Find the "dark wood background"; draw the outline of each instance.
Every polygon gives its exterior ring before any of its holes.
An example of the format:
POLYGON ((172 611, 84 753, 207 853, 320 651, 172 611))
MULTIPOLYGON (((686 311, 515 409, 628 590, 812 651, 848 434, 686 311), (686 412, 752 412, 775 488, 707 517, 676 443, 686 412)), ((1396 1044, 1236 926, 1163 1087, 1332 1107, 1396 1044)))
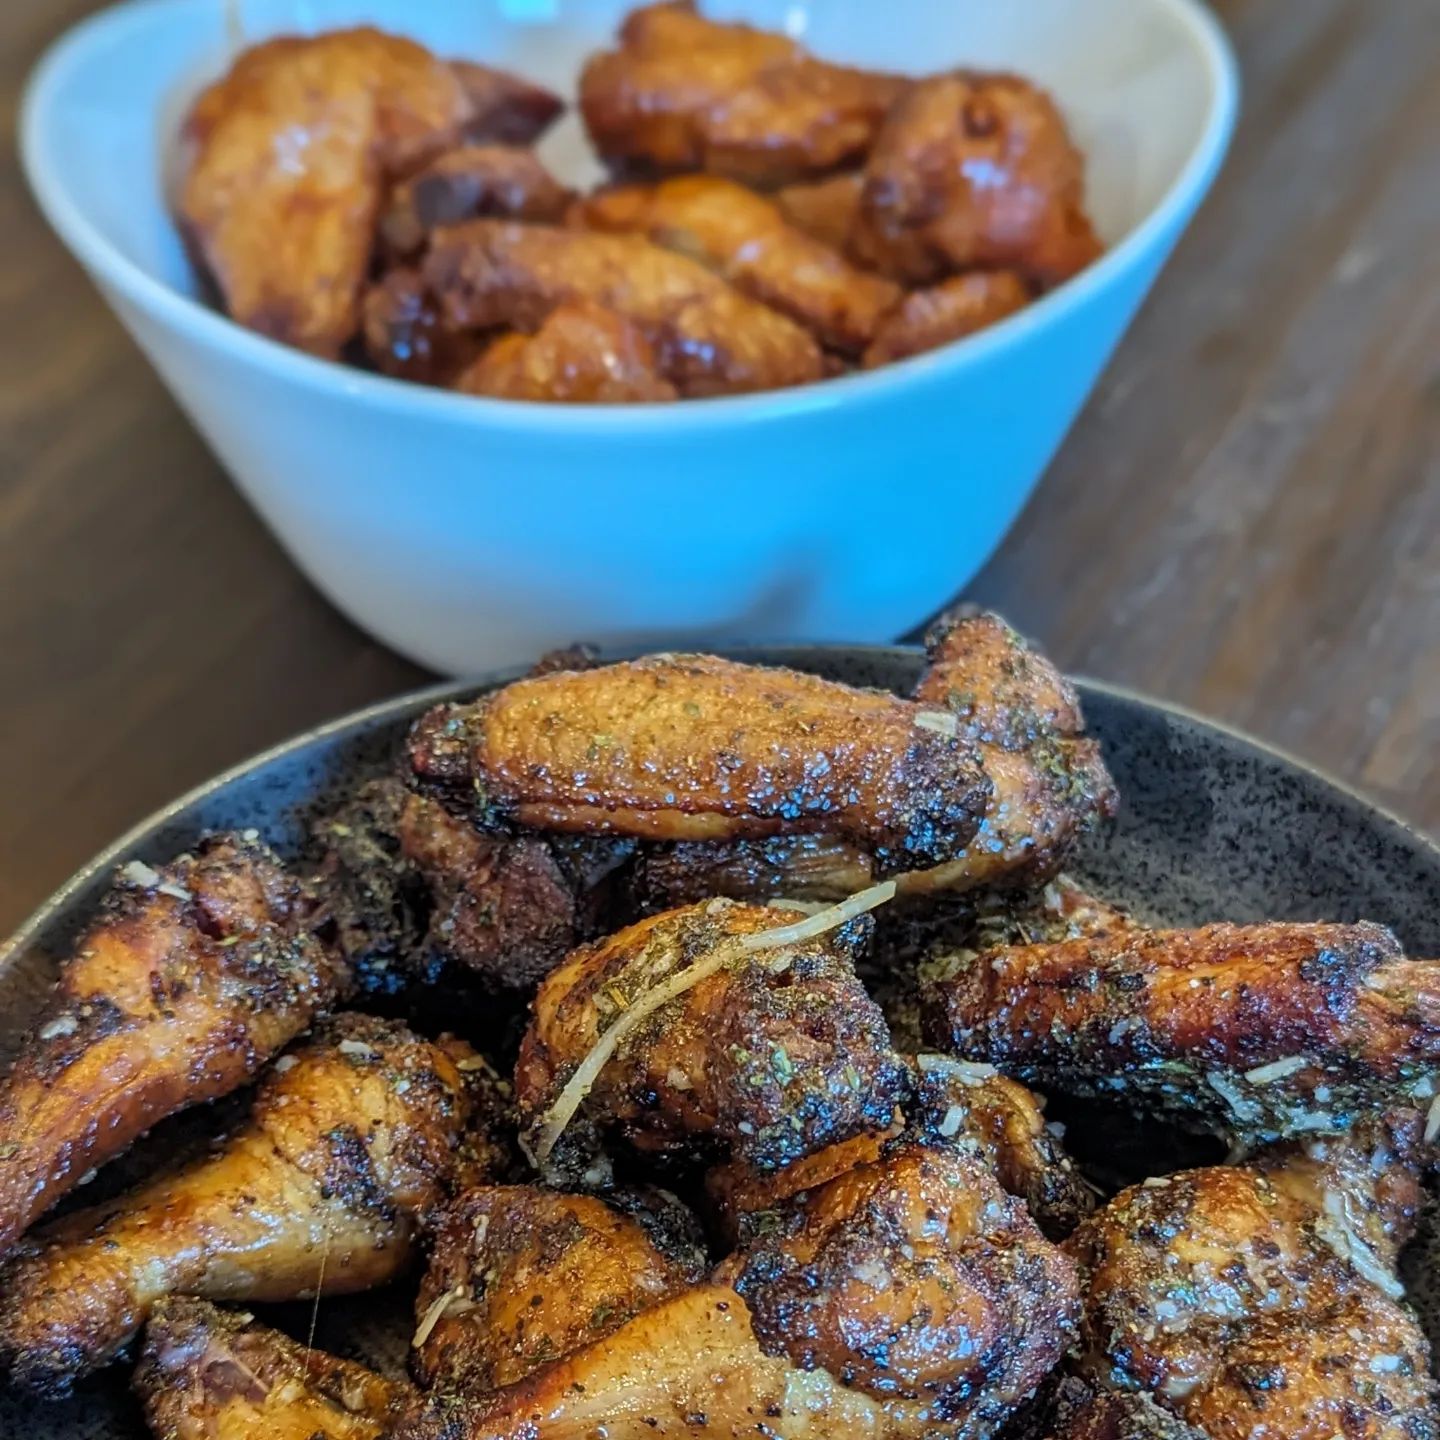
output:
MULTIPOLYGON (((1245 75, 1245 110, 1226 171, 1016 531, 968 594, 1003 611, 1069 668, 1136 686, 1211 713, 1315 761, 1425 827, 1440 822, 1440 465, 1440 4, 1407 0, 1222 0, 1245 75)), ((5 0, 0 22, 0 554, 0 935, 124 826, 203 777, 304 726, 427 678, 361 635, 306 586, 247 509, 32 207, 14 164, 14 108, 25 73, 45 42, 93 6, 86 0, 5 0)))

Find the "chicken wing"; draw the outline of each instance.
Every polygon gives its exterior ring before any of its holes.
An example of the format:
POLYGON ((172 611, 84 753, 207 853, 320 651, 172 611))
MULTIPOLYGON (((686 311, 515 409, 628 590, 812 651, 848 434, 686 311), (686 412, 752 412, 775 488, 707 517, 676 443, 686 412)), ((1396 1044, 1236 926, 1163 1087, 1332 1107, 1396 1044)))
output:
POLYGON ((810 56, 797 42, 781 34, 705 19, 690 2, 649 4, 631 14, 621 27, 618 49, 591 56, 580 76, 580 108, 594 147, 614 170, 640 172, 706 171, 765 188, 824 173, 864 159, 889 108, 911 83, 904 78, 830 64, 810 56))
POLYGON ((909 285, 931 285, 957 272, 978 267, 1016 269, 1040 286, 1055 286, 1091 263, 1102 250, 1084 210, 1084 165, 1055 103, 1042 89, 1015 75, 961 72, 918 81, 899 99, 880 130, 868 160, 857 219, 850 240, 851 257, 909 285))
POLYGON ((1125 1099, 1247 1142, 1312 1131, 1341 1130, 1376 1108, 1429 1102, 1440 1065, 1440 965, 1406 959, 1392 933, 1377 925, 1269 923, 1247 926, 1220 924, 1193 930, 1123 930, 1097 938, 951 954, 947 967, 933 969, 923 983, 926 1028, 933 1042, 968 1058, 985 1061, 1044 1089, 1125 1099))
POLYGON ((54 996, 0 1086, 0 1254, 4 1253, 35 1219, 90 1173, 166 1116, 237 1089, 351 986, 350 969, 310 934, 307 899, 270 850, 255 839, 222 835, 157 871, 135 860, 121 870, 105 911, 64 963, 54 996))
POLYGON ((801 1158, 779 1170, 765 1173, 739 1160, 709 1170, 704 1187, 721 1237, 744 1248, 773 1221, 773 1210, 784 1201, 883 1155, 895 1136, 904 1134, 935 1150, 957 1145, 979 1155, 1007 1193, 1022 1199, 1044 1233, 1053 1240, 1065 1237, 1094 1207, 1094 1193, 1075 1169, 1057 1133, 1043 1121, 1043 1100, 988 1067, 930 1054, 907 1057, 913 1073, 913 1089, 903 1102, 904 1116, 885 1131, 862 1135, 801 1158))
POLYGON ((901 302, 901 290, 893 282, 855 267, 840 254, 788 223, 778 204, 732 181, 714 176, 688 174, 651 185, 631 185, 605 190, 575 204, 570 222, 592 230, 642 234, 658 245, 688 256, 716 272, 737 289, 804 326, 826 347, 853 357, 864 351, 884 328, 886 317, 901 302))
POLYGON ((786 1440, 855 1436, 877 1440, 986 1434, 1033 1389, 1059 1358, 1078 1310, 1074 1269, 1035 1230, 1019 1203, 1003 1195, 976 1156, 909 1146, 856 1169, 790 1203, 755 1248, 726 1262, 714 1279, 641 1312, 616 1331, 480 1402, 436 1395, 396 1430, 396 1440, 485 1440, 524 1433, 538 1440, 606 1434, 613 1440, 647 1440, 651 1436, 764 1434, 786 1440))
POLYGON ((387 1380, 360 1365, 302 1345, 240 1313, 223 1310, 201 1300, 176 1298, 159 1301, 149 1321, 132 1383, 156 1440, 379 1440, 414 1396, 408 1385, 387 1380))
POLYGON ((863 171, 853 171, 832 176, 816 181, 799 182, 776 191, 774 198, 782 213, 791 225, 835 251, 848 255, 851 236, 857 221, 864 183, 863 171))
POLYGON ((823 378, 826 372, 820 348, 806 331, 780 314, 743 295, 699 263, 634 235, 610 235, 484 219, 436 230, 421 270, 424 283, 439 302, 444 323, 456 330, 504 327, 533 333, 561 304, 591 300, 631 321, 655 350, 661 375, 687 397, 737 393, 802 384, 823 378))
POLYGON ((1207 1440, 1201 1432, 1156 1404, 1147 1394, 1102 1390, 1075 1376, 1067 1374, 1047 1389, 1015 1429, 1004 1431, 1005 1440, 1207 1440))
MULTIPOLYGON (((689 968, 719 966, 628 1031, 582 1098, 585 1117, 652 1155, 732 1153, 761 1169, 773 1168, 855 1134, 888 1126, 905 1078, 880 1014, 853 973, 852 957, 869 936, 871 923, 861 918, 824 935, 752 954, 739 942, 804 918, 797 913, 716 900, 650 918, 577 951, 541 983, 516 1066, 516 1100, 536 1151, 562 1089, 607 1030, 656 988, 689 968)), ((588 1154, 566 1163, 589 1164, 588 1154)))
POLYGON ((1404 1161, 1387 1142, 1369 1154, 1344 1156, 1334 1141, 1318 1150, 1295 1149, 1248 1168, 1218 1167, 1182 1172, 1126 1190, 1082 1226, 1070 1243, 1088 1284, 1083 1339, 1088 1368, 1109 1386, 1140 1390, 1214 1440, 1247 1440, 1273 1435, 1292 1440, 1328 1440, 1341 1434, 1372 1440, 1433 1440, 1440 1432, 1427 1342, 1393 1275, 1394 1251, 1413 1217, 1414 1181, 1408 1203, 1377 1192, 1377 1179, 1393 1186, 1393 1169, 1404 1161))
POLYGON ((425 1387, 476 1394, 509 1386, 546 1364, 612 1333, 641 1311, 702 1280, 708 1263, 695 1220, 674 1197, 657 1190, 618 1190, 601 1198, 522 1185, 482 1187, 466 1193, 447 1213, 437 1232, 434 1253, 416 1302, 417 1329, 413 1365, 425 1387))
POLYGON ((950 860, 970 841, 989 792, 970 745, 955 735, 948 715, 883 693, 862 691, 794 671, 743 665, 709 656, 661 655, 579 672, 559 672, 516 682, 469 705, 440 707, 417 723, 409 751, 418 777, 468 794, 478 787, 488 815, 536 828, 634 836, 654 840, 712 840, 817 832, 857 840, 892 862, 950 860))
POLYGON ((910 293, 879 325, 864 353, 863 363, 866 368, 880 367, 939 347, 979 331, 1025 308, 1032 301, 1029 287, 1017 272, 1011 270, 972 271, 910 293))
POLYGON ((508 138, 539 133, 559 111, 559 102, 527 83, 477 66, 448 64, 407 39, 362 28, 270 40, 243 53, 224 77, 200 94, 184 125, 186 159, 177 212, 186 237, 216 282, 230 314, 244 325, 315 354, 334 358, 358 328, 360 291, 370 259, 376 221, 387 182, 465 139, 508 138))
POLYGON ((572 201, 572 192, 558 182, 531 148, 493 145, 466 145, 442 153, 397 183, 391 190, 379 222, 381 244, 394 255, 411 256, 422 249, 434 229, 481 217, 497 217, 536 222, 560 222, 572 201))
POLYGON ((375 369, 386 375, 423 384, 449 387, 486 347, 487 335, 450 327, 445 321, 438 303, 428 291, 417 269, 396 265, 364 290, 361 302, 361 342, 365 356, 375 369))
POLYGON ((901 887, 914 894, 981 887, 1031 887, 1053 877, 1064 865, 1081 835, 1101 819, 1113 816, 1119 799, 1096 742, 1084 736, 1084 721, 1075 689, 1055 667, 998 616, 963 609, 942 620, 927 639, 927 668, 915 691, 916 702, 954 716, 960 738, 976 745, 992 789, 983 824, 964 854, 939 867, 905 877, 901 887))
POLYGON ((74 1380, 108 1362, 133 1338, 158 1300, 173 1293, 216 1299, 272 1301, 365 1290, 391 1280, 410 1259, 418 1225, 466 1166, 461 1140, 471 1113, 462 1066, 476 1063, 467 1046, 423 1042, 401 1024, 348 1014, 331 1022, 321 1037, 276 1064, 260 1088, 249 1122, 212 1157, 156 1180, 109 1206, 75 1213, 27 1242, 0 1275, 0 1371, 35 1393, 63 1393, 74 1380))
POLYGON ((502 336, 456 378, 455 388, 470 394, 515 400, 567 403, 663 403, 679 399, 678 391, 662 374, 658 355, 641 328, 621 314, 588 300, 558 305, 533 336, 516 333, 502 336))
POLYGON ((777 835, 753 842, 693 841, 644 847, 637 857, 635 887, 647 909, 669 908, 716 896, 751 900, 784 899, 811 902, 840 900, 871 885, 877 876, 874 855, 846 841, 823 835, 777 835))

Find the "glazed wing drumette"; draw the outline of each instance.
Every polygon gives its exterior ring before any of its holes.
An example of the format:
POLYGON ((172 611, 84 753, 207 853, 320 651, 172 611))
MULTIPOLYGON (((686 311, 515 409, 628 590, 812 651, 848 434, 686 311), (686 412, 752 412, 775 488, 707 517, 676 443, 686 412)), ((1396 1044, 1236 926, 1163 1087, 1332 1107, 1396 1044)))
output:
POLYGON ((21 1386, 39 1393, 63 1393, 74 1380, 108 1362, 132 1339, 157 1301, 169 1294, 189 1294, 211 1299, 273 1301, 364 1290, 390 1281, 410 1260, 419 1225, 468 1165, 462 1140, 471 1112, 463 1066, 479 1062, 458 1041, 440 1045, 421 1040, 400 1023, 349 1015, 332 1020, 319 1037, 276 1063, 259 1090, 249 1121, 213 1155, 100 1208, 77 1212, 29 1240, 0 1274, 0 1368, 21 1386))
POLYGON ((920 354, 983 330, 1026 307, 1032 300, 1031 289, 1017 272, 1006 270, 968 272, 909 293, 893 312, 881 321, 863 355, 864 367, 875 368, 920 354))
POLYGON ((740 393, 798 385, 824 378, 826 371, 822 351, 810 334, 785 316, 744 295, 697 261, 657 246, 639 235, 605 234, 481 218, 436 231, 420 270, 424 286, 436 300, 443 325, 457 332, 503 328, 533 333, 562 305, 589 301, 630 321, 654 350, 661 377, 685 397, 740 393))
POLYGON ((1056 285, 1090 264, 1102 249, 1084 210, 1084 163, 1052 98, 1031 82, 1013 75, 959 72, 915 82, 889 113, 869 156, 849 247, 851 257, 909 285, 932 285, 962 270, 1013 268, 1041 287, 1056 285))
POLYGON ((923 998, 926 1027, 934 1044, 968 1058, 988 1062, 1042 1089, 1126 1099, 1248 1143, 1312 1131, 1338 1131, 1377 1108, 1430 1103, 1440 1062, 1440 966, 1406 958, 1394 936, 1381 926, 1274 922, 1255 925, 1216 924, 1193 930, 1121 929, 1100 937, 954 953, 925 980, 923 998))
POLYGON ((760 1433, 789 1440, 845 1435, 881 1440, 986 1435, 1034 1389, 1059 1358, 1072 1332, 1078 1306, 1074 1268, 1034 1230, 1020 1203, 1004 1195, 978 1158, 962 1151, 932 1152, 911 1145, 851 1171, 782 1207, 773 1229, 752 1250, 729 1259, 710 1280, 642 1311, 617 1330, 484 1399, 435 1394, 396 1430, 396 1440, 493 1440, 521 1434, 544 1440, 607 1434, 612 1440, 760 1433))
POLYGON ((731 1155, 770 1170, 850 1136, 888 1126, 905 1077, 879 1012, 854 974, 853 955, 868 937, 872 922, 861 917, 822 934, 794 939, 801 914, 717 899, 647 919, 579 950, 541 982, 516 1067, 516 1100, 533 1154, 562 1173, 583 1173, 595 1157, 580 1140, 591 1126, 617 1134, 638 1150, 657 1156, 731 1155), (580 1121, 554 1156, 550 1153, 577 1110, 580 1121))
POLYGON ((864 159, 888 110, 911 83, 904 78, 827 63, 812 56, 786 35, 704 19, 693 4, 677 0, 638 8, 622 25, 617 49, 590 57, 580 77, 580 108, 593 144, 613 170, 638 173, 706 171, 765 188, 826 173, 864 159))
POLYGON ((84 934, 62 968, 55 993, 0 1086, 0 1255, 41 1215, 96 1167, 117 1155, 158 1121, 186 1107, 226 1094, 242 1085, 349 988, 350 970, 309 932, 308 900, 269 849, 256 840, 220 835, 158 871, 136 860, 122 869, 100 919, 84 934))
POLYGON ((721 177, 689 174, 651 185, 628 185, 602 191, 575 204, 570 221, 598 231, 643 234, 655 243, 698 260, 747 295, 790 317, 811 332, 826 348, 856 357, 875 340, 887 316, 901 301, 901 291, 895 283, 856 267, 841 255, 790 224, 776 202, 721 177))
POLYGON ((268 41, 243 52, 227 74, 200 94, 184 124, 186 158, 177 208, 182 229, 218 287, 228 312, 240 323, 312 353, 335 358, 358 329, 360 293, 370 261, 376 223, 388 183, 465 140, 519 143, 541 133, 562 109, 558 100, 528 83, 480 66, 443 62, 412 41, 365 27, 268 41))
POLYGON ((1332 1140, 1278 1153, 1252 1168, 1216 1167, 1174 1174, 1124 1191, 1082 1226, 1070 1243, 1081 1265, 1088 1299, 1082 1339, 1087 1366, 1106 1385, 1143 1392, 1213 1440, 1247 1440, 1270 1434, 1293 1440, 1328 1440, 1339 1434, 1374 1440, 1432 1440, 1440 1431, 1428 1344, 1414 1314, 1403 1304, 1393 1269, 1395 1251, 1412 1226, 1419 1190, 1392 1135, 1361 1151, 1332 1140))
POLYGON ((414 1396, 408 1384, 392 1382, 356 1363, 325 1354, 253 1321, 249 1315, 221 1309, 201 1300, 179 1298, 160 1301, 151 1316, 132 1383, 156 1440, 380 1440, 414 1396))
POLYGON ((563 1193, 530 1185, 480 1187, 464 1194, 448 1211, 436 1234, 434 1252, 417 1299, 413 1369, 428 1389, 475 1394, 514 1384, 538 1368, 615 1331, 640 1312, 701 1281, 708 1265, 695 1219, 667 1192, 645 1189, 613 1191, 604 1196, 563 1193))
POLYGON ((1084 736, 1084 720, 1074 687, 1038 652, 996 615, 963 609, 941 621, 927 639, 927 667, 915 691, 916 701, 953 715, 961 738, 977 746, 992 791, 981 828, 963 855, 927 873, 906 877, 905 886, 913 891, 1035 886, 1059 872, 1083 831, 1114 813, 1118 796, 1095 741, 1084 736))
POLYGON ((656 655, 645 659, 521 680, 465 706, 441 706, 418 722, 409 747, 416 777, 458 796, 479 796, 485 818, 539 829, 628 836, 652 841, 733 840, 810 833, 839 837, 879 853, 892 869, 939 863, 962 854, 988 801, 990 788, 970 744, 958 736, 948 713, 887 694, 856 689, 791 670, 754 667, 703 655, 656 655))

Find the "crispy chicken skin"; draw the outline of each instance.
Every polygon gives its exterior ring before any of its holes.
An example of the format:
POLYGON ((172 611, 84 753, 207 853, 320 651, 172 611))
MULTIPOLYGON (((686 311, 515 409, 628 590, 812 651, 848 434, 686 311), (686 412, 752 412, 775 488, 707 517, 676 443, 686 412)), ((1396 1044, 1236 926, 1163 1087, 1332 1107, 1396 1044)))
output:
POLYGON ((750 842, 718 842, 696 841, 648 846, 638 855, 635 885, 647 909, 667 908, 717 896, 757 900, 780 898, 809 901, 837 901, 868 887, 875 880, 875 856, 848 842, 826 835, 782 835, 750 842))
POLYGON ((717 1231, 728 1243, 746 1246, 773 1221, 770 1213, 785 1200, 881 1156, 894 1136, 903 1134, 933 1150, 957 1146, 979 1155, 1006 1192, 1023 1200, 1042 1231, 1052 1239, 1064 1238, 1094 1207, 1094 1194, 1075 1169, 1058 1136, 1046 1128, 1041 1099, 987 1066, 970 1064, 938 1055, 924 1054, 908 1058, 915 1083, 904 1103, 904 1118, 885 1131, 858 1136, 800 1159, 777 1171, 763 1173, 738 1160, 712 1168, 705 1177, 706 1194, 717 1231))
POLYGON ((1097 258, 1101 248, 1084 210, 1084 163, 1053 100, 1042 90, 1019 76, 962 72, 916 81, 890 111, 867 162, 859 211, 850 244, 851 257, 909 285, 931 285, 959 271, 975 268, 1019 270, 1037 284, 1048 287, 1066 280, 1097 258))
POLYGON ((632 321, 655 350, 661 375, 686 397, 729 394, 799 385, 825 377, 821 349, 807 332, 787 318, 745 296, 696 261, 657 246, 637 235, 615 235, 481 219, 436 231, 422 267, 423 281, 439 302, 444 323, 455 329, 511 328, 532 333, 562 304, 590 300, 632 321))
POLYGON ((1163 1409, 1146 1394, 1104 1390, 1088 1384, 1078 1376, 1068 1375, 1060 1377, 1016 1428, 1004 1431, 1005 1440, 1207 1440, 1200 1431, 1163 1409))
POLYGON ((603 191, 576 203, 571 212, 571 223, 599 231, 642 234, 657 244, 701 262, 743 293, 800 323, 828 348, 852 356, 864 351, 884 328, 885 319, 901 300, 901 290, 892 282, 857 268, 841 255, 790 224, 777 203, 736 183, 717 176, 684 175, 649 185, 627 185, 603 191))
POLYGON ((1114 814, 1119 799, 1096 742, 1084 736, 1084 722, 1076 692, 1054 665, 995 614, 960 610, 940 621, 927 639, 927 668, 915 690, 916 701, 954 716, 962 740, 977 746, 992 792, 980 830, 961 857, 929 871, 907 876, 903 885, 913 893, 981 887, 1035 886, 1059 872, 1083 831, 1114 814))
POLYGON ((306 1347, 240 1313, 227 1311, 200 1300, 178 1298, 159 1301, 147 1325, 142 1352, 132 1383, 156 1440, 379 1440, 414 1395, 408 1385, 387 1380, 358 1364, 306 1347))
POLYGON ((1245 926, 1218 924, 1192 930, 1122 930, 1096 938, 953 953, 922 982, 925 1023, 932 1042, 957 1054, 992 1063, 1041 1089, 1124 1098, 1247 1142, 1312 1131, 1341 1130, 1377 1106, 1412 1104, 1434 1093, 1434 1074, 1440 1066, 1440 1029, 1435 1021, 1436 963, 1405 959, 1392 933, 1374 924, 1339 925, 1274 922, 1245 926))
POLYGON ((383 246, 394 255, 409 256, 421 249, 434 229, 481 217, 499 217, 536 222, 558 222, 565 216, 573 194, 558 182, 531 148, 492 145, 466 145, 442 153, 397 183, 391 191, 378 224, 383 246))
POLYGON ((881 323, 862 357, 865 368, 875 368, 929 351, 979 331, 1025 308, 1032 299, 1029 287, 1017 272, 1008 270, 973 271, 910 293, 881 323))
POLYGON ((974 1155, 903 1147, 791 1202, 758 1248, 728 1260, 712 1280, 643 1311, 611 1334, 481 1401, 442 1394, 433 1396, 396 1430, 395 1440, 487 1440, 522 1434, 545 1440, 606 1434, 613 1440, 644 1440, 651 1436, 772 1436, 800 1440, 975 1436, 987 1434, 1042 1378, 1061 1355, 1078 1311, 1073 1267, 1037 1233, 1018 1202, 1004 1196, 974 1155))
POLYGON ((0 1370, 33 1393, 62 1394, 75 1379, 107 1363, 131 1340, 162 1296, 188 1293, 211 1299, 274 1301, 363 1290, 388 1282, 409 1262, 421 1218, 439 1205, 468 1158, 460 1144, 471 1110, 461 1065, 474 1053, 456 1041, 441 1046, 421 1040, 399 1023, 348 1014, 330 1022, 320 1036, 272 1068, 258 1092, 250 1120, 211 1157, 156 1180, 110 1205, 76 1213, 28 1241, 0 1274, 0 1370))
POLYGON ((620 1191, 604 1198, 519 1185, 483 1187, 468 1192, 450 1208, 438 1229, 433 1256, 416 1301, 417 1338, 429 1330, 413 1352, 412 1367, 426 1388, 487 1392, 513 1384, 544 1365, 616 1331, 637 1313, 702 1280, 707 1260, 694 1219, 674 1198, 661 1191, 620 1191))
POLYGON ((229 314, 249 328, 322 356, 334 358, 359 326, 358 304, 386 182, 466 138, 511 137, 520 129, 538 132, 558 111, 558 102, 524 82, 479 67, 449 65, 407 39, 363 28, 271 40, 244 52, 226 75, 199 96, 184 125, 186 163, 178 203, 180 226, 222 293, 229 314))
POLYGON ((640 173, 706 171, 767 189, 862 161, 886 113, 911 82, 907 79, 825 63, 784 35, 705 19, 691 3, 660 3, 635 10, 621 28, 618 49, 593 55, 580 74, 580 109, 595 148, 614 170, 640 173))
POLYGON ((658 841, 758 838, 787 833, 826 833, 858 841, 897 860, 939 862, 958 854, 972 836, 989 791, 969 744, 927 724, 926 707, 885 694, 862 691, 794 671, 750 666, 702 655, 662 655, 578 672, 560 672, 513 683, 467 706, 440 707, 418 722, 409 749, 417 776, 467 792, 477 786, 491 815, 535 828, 628 835, 658 841))
MULTIPOLYGON (((668 1003, 622 1040, 584 1099, 584 1116, 649 1155, 732 1154, 761 1169, 774 1168, 837 1141, 888 1125, 905 1079, 879 1013, 853 972, 853 956, 869 936, 871 922, 863 918, 811 940, 734 959, 668 1003)), ((649 918, 577 951, 541 984, 516 1066, 516 1097, 521 1119, 535 1130, 573 1071, 612 1022, 663 978, 711 958, 722 944, 803 918, 798 913, 715 900, 649 918)))
POLYGON ((454 386, 465 393, 502 399, 560 403, 664 403, 680 398, 675 387, 662 375, 658 355, 641 328, 630 319, 593 301, 583 300, 559 305, 532 336, 518 333, 501 336, 458 376, 454 386))
POLYGON ((1392 1269, 1395 1244, 1408 1228, 1407 1208, 1376 1192, 1398 1158, 1385 1142, 1374 1153, 1344 1156, 1335 1141, 1314 1150, 1294 1149, 1249 1168, 1219 1167, 1183 1172, 1124 1191, 1083 1226, 1070 1243, 1088 1284, 1083 1348, 1089 1369, 1107 1385, 1144 1391, 1213 1440, 1248 1440, 1273 1435, 1292 1440, 1329 1440, 1337 1434, 1364 1440, 1433 1440, 1440 1432, 1426 1340, 1414 1316, 1401 1302, 1392 1269))
POLYGON ((350 969, 309 933, 307 898, 266 846, 237 836, 218 836, 158 871, 136 862, 122 870, 102 914, 64 963, 54 995, 0 1086, 0 1255, 7 1250, 35 1219, 95 1168, 120 1153, 158 1121, 186 1107, 227 1094, 244 1084, 350 986, 350 969))

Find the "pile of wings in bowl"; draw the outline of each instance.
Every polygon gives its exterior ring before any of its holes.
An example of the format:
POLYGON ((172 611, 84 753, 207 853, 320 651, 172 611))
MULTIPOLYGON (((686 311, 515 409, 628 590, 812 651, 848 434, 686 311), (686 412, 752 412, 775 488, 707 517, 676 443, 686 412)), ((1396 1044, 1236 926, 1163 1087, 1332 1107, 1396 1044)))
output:
POLYGON ((0 1091, 0 1363, 12 1383, 47 1396, 122 1358, 159 1440, 649 1440, 649 1436, 946 1437, 1434 1440, 1438 1430, 1426 1339, 1397 1282, 1396 1256, 1415 1228, 1427 1151, 1440 1125, 1440 975, 1377 924, 1280 923, 1149 929, 1063 873, 1077 837, 1115 812, 1115 790, 1067 681, 999 619, 966 610, 936 627, 917 689, 907 697, 705 655, 660 654, 612 665, 569 651, 470 703, 441 705, 415 722, 396 767, 317 820, 311 858, 283 863, 254 832, 216 835, 168 864, 127 863, 0 1091), (223 1302, 249 1305, 360 1291, 416 1276, 408 1379, 313 1350, 223 1302), (1107 1196, 1072 1159, 1032 1084, 1056 1099, 1099 1097, 1133 1124, 1221 1136, 1229 1157, 1145 1178, 1107 1196), (247 1114, 204 1154, 106 1203, 36 1225, 46 1210, 163 1117, 257 1081, 247 1114), (427 1039, 414 1007, 440 971, 461 976, 472 1000, 446 1008, 453 1033, 427 1039))
POLYGON ((829 64, 783 35, 707 19, 684 1, 640 8, 623 23, 616 48, 590 57, 579 79, 579 108, 590 140, 615 182, 581 197, 550 174, 532 147, 565 109, 560 98, 516 76, 473 63, 441 60, 413 42, 367 28, 271 40, 247 51, 197 100, 186 121, 177 213, 188 243, 227 311, 240 323, 312 353, 475 395, 537 401, 654 402, 791 387, 930 350, 1010 315, 1090 263, 1101 250, 1084 208, 1083 160, 1050 96, 1014 74, 957 71, 920 79, 829 64))

